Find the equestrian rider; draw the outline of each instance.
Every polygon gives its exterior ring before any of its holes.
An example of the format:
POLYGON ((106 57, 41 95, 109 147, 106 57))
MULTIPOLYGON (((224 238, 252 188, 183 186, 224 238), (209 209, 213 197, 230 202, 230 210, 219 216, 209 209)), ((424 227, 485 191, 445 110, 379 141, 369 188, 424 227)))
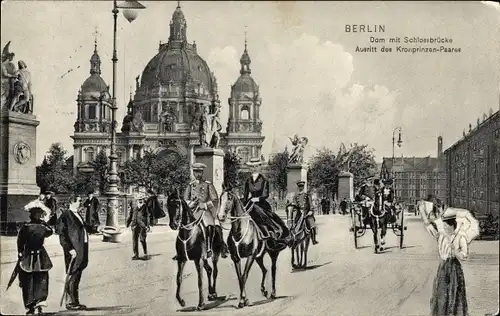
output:
POLYGON ((252 169, 252 173, 249 178, 245 181, 243 201, 248 211, 251 207, 249 214, 263 233, 263 238, 265 239, 269 238, 281 244, 288 244, 291 242, 290 235, 288 228, 281 218, 277 214, 272 211, 271 205, 266 201, 269 196, 269 183, 260 172, 260 168, 263 162, 258 158, 251 158, 249 162, 245 163, 252 169))
POLYGON ((311 230, 312 236, 312 240, 314 245, 318 244, 317 237, 317 229, 316 231, 314 212, 311 206, 311 201, 309 193, 304 190, 305 186, 305 181, 299 181, 296 183, 298 187, 298 191, 293 198, 292 204, 296 205, 299 209, 303 215, 305 220, 307 229, 311 230))
MULTIPOLYGON (((219 197, 213 184, 203 178, 203 174, 204 170, 207 166, 201 163, 196 163, 192 165, 193 172, 195 179, 187 187, 184 192, 184 199, 188 205, 194 212, 195 217, 203 216, 203 222, 207 230, 207 257, 212 257, 212 247, 215 235, 215 229, 216 223, 220 230, 220 224, 217 219, 218 201, 219 197)), ((223 245, 222 257, 227 258, 227 246, 223 240, 222 241, 223 245)), ((222 233, 220 234, 222 240, 222 233)))

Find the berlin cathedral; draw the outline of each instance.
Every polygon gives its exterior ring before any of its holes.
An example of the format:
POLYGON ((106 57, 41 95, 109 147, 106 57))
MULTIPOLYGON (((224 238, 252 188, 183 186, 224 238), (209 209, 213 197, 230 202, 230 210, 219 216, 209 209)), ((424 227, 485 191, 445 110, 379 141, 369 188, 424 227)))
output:
MULTIPOLYGON (((127 113, 123 120, 122 125, 117 127, 117 152, 119 164, 139 156, 146 150, 151 150, 162 157, 173 154, 187 155, 190 163, 194 163, 194 148, 200 145, 199 127, 201 114, 206 110, 212 113, 221 107, 219 98, 216 78, 203 58, 198 55, 196 43, 190 44, 187 39, 187 23, 180 6, 176 7, 170 23, 170 35, 167 43, 159 45, 158 53, 151 59, 143 71, 142 76, 136 78, 136 89, 127 106, 127 113)), ((83 83, 77 97, 77 119, 74 125, 73 145, 74 149, 73 167, 74 171, 92 171, 90 163, 101 150, 105 150, 109 156, 109 148, 111 129, 111 98, 109 87, 101 77, 100 60, 96 44, 90 63, 90 76, 83 83)), ((258 86, 252 77, 250 66, 251 62, 245 39, 245 48, 240 60, 241 68, 239 77, 232 86, 229 101, 229 115, 226 132, 221 132, 219 147, 226 152, 233 151, 239 155, 243 163, 254 157, 261 157, 262 144, 265 137, 261 135, 262 125, 260 118, 261 99, 258 86)))

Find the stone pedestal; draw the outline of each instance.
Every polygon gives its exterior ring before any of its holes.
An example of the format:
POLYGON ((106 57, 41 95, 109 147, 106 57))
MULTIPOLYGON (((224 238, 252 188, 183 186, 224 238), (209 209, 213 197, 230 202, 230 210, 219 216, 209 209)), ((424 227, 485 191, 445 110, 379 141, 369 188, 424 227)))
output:
POLYGON ((1 115, 0 140, 1 150, 2 154, 0 158, 0 205, 1 213, 0 222, 2 234, 16 234, 16 224, 27 221, 29 213, 24 211, 24 206, 31 201, 37 198, 40 190, 36 183, 36 128, 39 124, 34 115, 2 110, 1 115))
POLYGON ((339 178, 338 183, 338 201, 342 201, 345 197, 349 202, 354 200, 353 174, 352 174, 348 172, 340 172, 338 178, 339 178))
POLYGON ((307 190, 307 170, 306 166, 299 164, 289 164, 287 168, 287 190, 288 194, 290 194, 297 191, 297 184, 295 184, 299 181, 305 181, 305 190, 307 190))
POLYGON ((194 152, 196 163, 204 163, 207 167, 204 171, 204 178, 209 181, 212 182, 219 196, 222 192, 224 159, 224 153, 221 149, 205 148, 195 148, 194 152))

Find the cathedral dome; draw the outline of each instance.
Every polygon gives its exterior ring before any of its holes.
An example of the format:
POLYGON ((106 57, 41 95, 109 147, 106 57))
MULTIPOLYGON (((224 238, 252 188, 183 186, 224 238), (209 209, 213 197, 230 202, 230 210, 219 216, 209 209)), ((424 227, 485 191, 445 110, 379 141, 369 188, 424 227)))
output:
POLYGON ((104 92, 108 90, 108 86, 107 85, 100 75, 96 74, 93 74, 85 80, 81 87, 82 94, 83 93, 90 93, 94 92, 99 93, 104 92))
POLYGON ((196 43, 190 44, 187 41, 187 23, 179 4, 172 16, 170 24, 170 36, 167 44, 160 44, 160 48, 158 54, 151 59, 143 71, 141 79, 141 89, 154 89, 160 86, 182 86, 186 83, 202 84, 209 93, 216 93, 217 88, 215 79, 206 62, 197 54, 196 43))
POLYGON ((169 43, 162 47, 159 53, 150 60, 143 72, 141 79, 141 89, 153 89, 159 86, 168 86, 170 82, 173 86, 181 85, 185 82, 193 82, 201 84, 209 91, 213 91, 215 84, 211 71, 207 64, 197 53, 194 45, 177 45, 177 43, 169 43))

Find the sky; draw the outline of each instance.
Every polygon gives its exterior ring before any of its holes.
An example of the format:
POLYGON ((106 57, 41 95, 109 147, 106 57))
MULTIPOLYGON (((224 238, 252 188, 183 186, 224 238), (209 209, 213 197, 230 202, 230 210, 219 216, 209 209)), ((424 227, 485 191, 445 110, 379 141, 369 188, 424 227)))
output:
MULTIPOLYGON (((500 108, 500 10, 498 4, 490 2, 274 2, 202 2, 180 2, 187 21, 188 42, 196 41, 199 55, 205 59, 217 78, 222 107, 221 122, 227 122, 228 99, 231 86, 239 76, 239 60, 244 48, 244 33, 246 28, 253 77, 259 86, 262 99, 261 114, 265 139, 262 149, 265 155, 291 147, 288 137, 296 133, 309 139, 305 154, 307 159, 323 146, 336 150, 341 143, 362 143, 374 149, 377 161, 392 155, 392 135, 395 127, 401 126, 403 146, 396 149, 396 156, 435 156, 437 151, 437 136, 443 136, 445 150, 463 136, 461 132, 492 108, 495 113, 500 108), (370 44, 370 36, 388 39, 392 37, 439 37, 451 39, 445 46, 462 49, 459 53, 396 53, 396 46, 413 47, 438 47, 442 44, 370 44), (345 31, 346 25, 385 25, 385 33, 354 33, 345 31), (357 47, 375 46, 379 52, 356 52, 357 47), (392 47, 393 52, 380 52, 382 46, 392 47)), ((76 99, 79 88, 88 76, 96 29, 103 78, 110 86, 112 74, 112 1, 14 1, 1 1, 1 48, 10 40, 10 50, 16 54, 16 60, 25 60, 32 75, 35 114, 41 123, 37 129, 37 161, 41 162, 51 143, 60 142, 72 154, 73 125, 76 119, 76 99)), ((132 24, 119 15, 117 46, 118 53, 117 100, 119 108, 117 115, 120 126, 135 78, 158 52, 159 42, 167 42, 169 34, 169 22, 178 2, 170 1, 141 1, 146 7, 132 24)))

